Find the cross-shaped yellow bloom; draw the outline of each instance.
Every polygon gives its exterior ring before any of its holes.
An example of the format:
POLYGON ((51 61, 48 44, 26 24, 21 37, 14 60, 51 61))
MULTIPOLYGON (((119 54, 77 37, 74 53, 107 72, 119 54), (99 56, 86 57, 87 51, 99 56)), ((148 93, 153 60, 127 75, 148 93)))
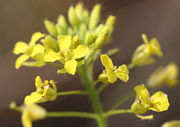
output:
POLYGON ((100 57, 102 65, 105 67, 105 70, 103 70, 102 74, 99 75, 98 80, 103 82, 106 83, 113 83, 118 80, 116 79, 118 78, 123 81, 126 82, 128 81, 129 77, 128 75, 129 73, 127 66, 124 64, 118 67, 114 66, 112 61, 111 58, 106 55, 101 55, 100 57))
POLYGON ((22 118, 21 116, 22 123, 24 127, 32 127, 32 122, 35 121, 43 119, 46 117, 46 113, 47 114, 45 109, 35 104, 25 104, 22 108, 22 118))
POLYGON ((169 103, 168 98, 166 94, 160 91, 157 92, 151 96, 150 95, 148 91, 145 87, 144 85, 139 85, 134 88, 136 93, 137 93, 137 100, 132 104, 131 109, 136 115, 141 115, 145 113, 146 111, 151 110, 158 112, 166 111, 168 109, 169 105, 169 103))
POLYGON ((23 64, 29 66, 40 66, 44 65, 43 59, 43 55, 41 54, 43 54, 45 49, 43 45, 39 44, 36 44, 36 42, 40 39, 45 36, 45 35, 39 32, 37 32, 33 34, 31 39, 29 43, 30 44, 26 44, 25 42, 20 41, 15 44, 15 49, 14 47, 13 53, 17 55, 20 54, 24 54, 22 55, 21 56, 17 58, 15 65, 16 69, 19 69, 22 65, 23 64), (35 60, 35 62, 25 62, 30 58, 35 60))
POLYGON ((59 61, 64 65, 64 68, 60 70, 58 70, 58 73, 66 73, 66 72, 70 74, 74 75, 78 66, 78 64, 82 64, 83 63, 83 59, 82 58, 86 56, 88 54, 89 50, 89 48, 85 45, 79 45, 78 42, 78 37, 76 36, 72 38, 71 36, 58 36, 58 42, 60 51, 58 52, 53 51, 55 50, 48 50, 45 55, 45 61, 48 62, 54 62, 58 60, 59 61))
POLYGON ((159 43, 157 39, 155 38, 153 38, 149 41, 146 35, 144 34, 142 34, 142 38, 144 42, 144 44, 140 45, 135 51, 133 55, 132 60, 130 66, 130 67, 141 66, 153 63, 154 61, 155 63, 155 59, 152 57, 153 55, 162 56, 163 54, 161 50, 160 44, 159 43))
POLYGON ((55 100, 57 96, 57 89, 54 81, 53 80, 47 81, 49 80, 45 80, 43 83, 40 77, 38 75, 35 80, 36 91, 31 93, 30 95, 26 96, 24 101, 26 105, 27 104, 42 103, 42 102, 51 101, 55 100))

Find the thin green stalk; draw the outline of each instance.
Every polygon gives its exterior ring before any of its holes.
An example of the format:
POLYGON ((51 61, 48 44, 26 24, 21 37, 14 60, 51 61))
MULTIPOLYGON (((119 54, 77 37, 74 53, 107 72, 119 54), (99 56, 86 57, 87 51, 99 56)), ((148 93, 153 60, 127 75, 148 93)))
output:
POLYGON ((130 70, 134 68, 135 67, 131 62, 128 66, 129 71, 130 70))
POLYGON ((126 110, 119 109, 121 110, 112 110, 105 113, 104 112, 105 117, 108 117, 114 115, 123 114, 127 113, 131 113, 133 112, 129 109, 124 109, 126 110))
POLYGON ((131 98, 135 96, 135 95, 134 91, 130 91, 132 92, 128 93, 128 95, 126 95, 120 98, 114 103, 110 109, 111 110, 115 109, 122 105, 123 104, 131 98))
POLYGON ((64 67, 60 64, 48 62, 46 64, 59 68, 63 68, 64 67))
POLYGON ((72 91, 68 91, 60 92, 56 95, 61 96, 74 95, 87 95, 87 92, 85 91, 74 90, 72 91))
POLYGON ((88 92, 89 99, 92 105, 92 107, 94 111, 97 115, 98 119, 97 120, 98 127, 108 127, 107 119, 105 118, 103 114, 104 114, 104 111, 102 106, 98 95, 95 89, 95 86, 93 85, 94 81, 93 82, 92 66, 89 66, 83 65, 80 70, 79 73, 80 76, 82 81, 86 88, 87 94, 88 92))
POLYGON ((109 87, 109 83, 105 83, 103 84, 98 88, 97 93, 100 94, 108 85, 109 87))
POLYGON ((47 115, 47 117, 79 117, 86 118, 97 119, 97 115, 92 113, 84 112, 48 112, 47 115))

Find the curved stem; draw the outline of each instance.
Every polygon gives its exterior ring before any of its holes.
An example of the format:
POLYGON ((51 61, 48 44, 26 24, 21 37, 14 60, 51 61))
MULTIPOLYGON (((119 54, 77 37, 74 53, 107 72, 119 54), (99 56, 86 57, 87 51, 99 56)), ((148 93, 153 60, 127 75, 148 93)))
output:
POLYGON ((98 95, 99 94, 108 86, 109 86, 109 83, 105 83, 99 87, 97 91, 98 95))
POLYGON ((119 109, 121 110, 112 110, 105 113, 104 112, 105 117, 111 116, 114 115, 122 114, 129 113, 134 113, 129 109, 124 109, 126 110, 119 109))
POLYGON ((87 92, 86 91, 74 90, 72 91, 68 91, 60 92, 56 95, 61 96, 74 95, 87 95, 87 92))
POLYGON ((86 118, 97 119, 97 115, 92 113, 84 112, 48 112, 47 115, 47 117, 79 117, 86 118))
POLYGON ((122 105, 123 104, 131 98, 135 96, 134 90, 133 92, 132 90, 131 92, 124 96, 120 98, 114 103, 110 109, 111 110, 115 109, 122 105))

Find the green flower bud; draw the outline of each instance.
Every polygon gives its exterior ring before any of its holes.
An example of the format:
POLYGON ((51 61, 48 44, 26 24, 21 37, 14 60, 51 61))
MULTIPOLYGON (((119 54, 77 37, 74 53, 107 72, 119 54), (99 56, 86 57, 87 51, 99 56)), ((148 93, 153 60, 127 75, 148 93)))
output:
POLYGON ((54 23, 48 20, 45 20, 44 23, 46 28, 49 33, 50 34, 54 36, 57 36, 58 34, 56 27, 54 23))
POLYGON ((68 17, 70 24, 74 27, 78 27, 79 21, 76 14, 74 7, 71 6, 68 11, 68 17))
POLYGON ((58 34, 60 35, 61 34, 67 34, 67 31, 68 25, 64 16, 62 15, 61 14, 58 18, 57 25, 56 24, 58 34))
POLYGON ((98 5, 95 5, 90 15, 89 29, 92 30, 94 30, 99 22, 100 18, 101 9, 101 5, 97 4, 98 5))
POLYGON ((110 28, 110 33, 112 33, 112 31, 113 31, 116 19, 116 17, 114 16, 109 16, 107 20, 106 21, 105 25, 109 26, 110 28))
POLYGON ((104 26, 101 31, 100 33, 99 31, 99 35, 98 35, 96 40, 95 43, 95 47, 99 49, 99 48, 103 48, 102 47, 106 41, 107 40, 107 36, 109 32, 109 27, 105 26, 104 26))
POLYGON ((169 121, 163 124, 161 127, 180 127, 180 120, 171 120, 173 121, 169 121))

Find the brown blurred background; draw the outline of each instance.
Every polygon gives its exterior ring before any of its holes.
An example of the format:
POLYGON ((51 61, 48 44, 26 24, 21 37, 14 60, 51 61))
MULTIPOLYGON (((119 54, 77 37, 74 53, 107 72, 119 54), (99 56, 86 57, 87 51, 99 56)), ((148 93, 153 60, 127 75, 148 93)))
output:
MULTIPOLYGON (((19 70, 15 70, 14 65, 16 57, 12 52, 13 47, 16 41, 29 41, 30 38, 33 32, 39 31, 46 32, 42 21, 47 18, 55 22, 59 14, 63 14, 67 15, 67 10, 69 6, 78 2, 80 0, 0 0, 0 127, 18 127, 22 126, 20 120, 20 114, 16 112, 9 110, 8 106, 11 101, 15 101, 19 104, 23 103, 23 98, 28 94, 34 90, 34 79, 36 75, 40 75, 44 79, 53 79, 58 82, 61 91, 65 90, 84 89, 77 77, 62 75, 56 75, 56 69, 52 67, 48 66, 41 68, 31 68, 23 67, 19 70)), ((140 68, 136 68, 131 73, 131 78, 127 85, 123 85, 122 83, 118 83, 115 85, 111 85, 102 95, 102 100, 105 110, 119 97, 131 90, 135 84, 136 85, 145 82, 149 74, 160 65, 165 65, 170 61, 175 61, 180 66, 180 55, 179 51, 180 43, 180 0, 95 0, 83 0, 83 2, 87 8, 91 9, 95 3, 101 3, 103 6, 103 14, 102 16, 103 20, 110 14, 117 16, 117 21, 115 31, 113 35, 113 41, 110 45, 106 46, 105 51, 110 48, 117 47, 121 49, 120 53, 112 57, 116 64, 129 63, 132 54, 135 48, 142 43, 140 35, 145 32, 150 37, 157 37, 161 43, 164 53, 164 57, 158 60, 156 64, 140 68)), ((163 88, 162 90, 169 94, 171 106, 169 111, 161 113, 155 113, 155 120, 147 121, 142 121, 138 119, 133 115, 120 115, 114 116, 109 119, 110 127, 159 127, 163 122, 174 119, 180 119, 180 87, 172 89, 163 88)), ((91 107, 86 97, 76 96, 59 97, 55 102, 49 102, 42 105, 51 111, 73 110, 80 111, 91 111, 91 107)), ((94 127, 96 126, 94 121, 77 118, 59 118, 53 119, 48 118, 48 119, 34 123, 34 127, 94 127)), ((102 68, 98 60, 98 64, 96 67, 95 76, 101 72, 102 68)), ((133 100, 131 100, 121 108, 129 108, 133 100)))

